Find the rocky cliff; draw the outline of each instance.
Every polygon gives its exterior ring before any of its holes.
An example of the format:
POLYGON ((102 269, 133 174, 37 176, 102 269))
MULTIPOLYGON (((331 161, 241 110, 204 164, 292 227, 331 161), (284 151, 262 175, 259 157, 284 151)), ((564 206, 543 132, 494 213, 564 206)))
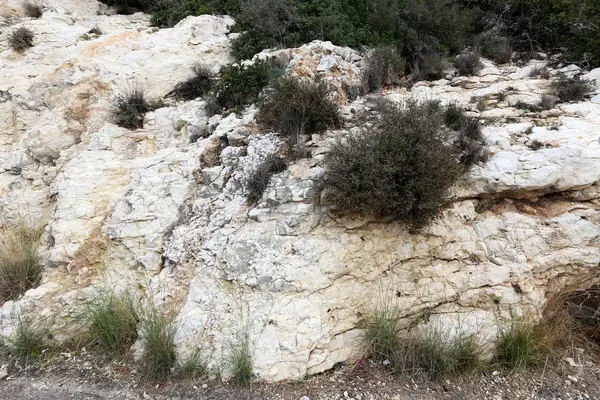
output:
MULTIPOLYGON (((411 90, 398 89, 349 101, 340 88, 358 82, 364 62, 356 51, 321 42, 274 52, 287 62, 288 73, 325 79, 338 89, 344 128, 311 137, 305 145, 311 154, 273 176, 260 202, 248 205, 243 182, 264 158, 282 150, 283 139, 275 132, 261 132, 254 121, 255 105, 238 114, 207 116, 203 101, 169 102, 145 116, 144 128, 133 131, 113 125, 109 111, 111 97, 133 84, 144 88, 150 97, 162 97, 189 75, 189 66, 199 61, 218 69, 230 61, 231 18, 210 16, 189 17, 170 30, 150 28, 146 15, 103 15, 104 6, 94 0, 47 0, 41 20, 20 17, 19 1, 11 0, 0 6, 0 217, 6 225, 21 219, 45 225, 43 241, 45 269, 41 286, 28 291, 21 300, 6 302, 0 310, 0 332, 7 337, 13 330, 15 309, 51 320, 58 338, 67 338, 79 328, 73 316, 83 301, 100 285, 133 288, 176 318, 178 351, 186 355, 198 348, 210 349, 212 367, 223 367, 227 348, 242 336, 248 338, 257 378, 267 380, 295 379, 326 370, 359 355, 360 324, 378 302, 392 301, 401 308, 406 326, 442 326, 450 332, 477 332, 484 340, 494 337, 498 328, 519 316, 538 318, 553 295, 598 273, 600 258, 600 99, 559 106, 536 113, 515 106, 520 102, 535 103, 547 91, 551 81, 529 76, 540 60, 521 66, 486 63, 476 77, 456 77, 451 72, 441 81, 416 83, 411 90), (368 111, 377 95, 399 102, 412 98, 458 103, 483 120, 491 157, 455 188, 456 201, 441 218, 416 235, 402 225, 374 220, 335 219, 315 197, 315 183, 324 172, 321 162, 331 142, 352 132, 361 113, 368 111), (19 25, 34 31, 34 46, 22 55, 8 48, 6 37, 19 25), (104 33, 98 37, 86 35, 96 25, 104 33)), ((551 69, 551 75, 581 73, 576 66, 551 69)), ((596 93, 600 95, 600 69, 585 76, 597 80, 596 93)))

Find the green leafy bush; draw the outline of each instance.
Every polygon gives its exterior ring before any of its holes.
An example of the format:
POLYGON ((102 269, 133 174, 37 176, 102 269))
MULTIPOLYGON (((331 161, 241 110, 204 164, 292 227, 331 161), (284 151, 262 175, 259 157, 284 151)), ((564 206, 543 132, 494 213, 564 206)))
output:
POLYGON ((592 82, 576 77, 570 78, 562 74, 552 85, 552 87, 559 99, 564 102, 569 102, 580 101, 584 99, 592 92, 593 88, 592 82))
POLYGON ((234 64, 223 67, 220 72, 220 78, 216 85, 214 90, 216 103, 223 109, 227 109, 238 108, 255 102, 259 99, 259 95, 263 88, 283 74, 284 68, 280 62, 274 58, 268 58, 256 60, 251 64, 234 64))
POLYGON ((0 234, 0 303, 10 300, 14 300, 18 298, 28 290, 37 286, 41 279, 43 268, 38 248, 42 230, 28 227, 22 223, 14 227, 4 229, 0 234))
POLYGON ((485 152, 485 144, 478 123, 466 118, 452 124, 454 128, 460 127, 460 131, 456 132, 445 125, 444 109, 435 101, 421 104, 411 102, 404 108, 388 105, 380 110, 381 120, 377 125, 358 135, 349 136, 335 143, 331 148, 324 161, 326 173, 323 182, 325 201, 331 205, 334 213, 341 215, 373 215, 401 220, 416 228, 425 225, 450 202, 449 188, 474 162, 483 161, 480 154, 485 152))
POLYGON ((187 101, 202 97, 206 94, 213 88, 215 81, 215 77, 209 67, 198 64, 192 67, 193 75, 185 81, 178 83, 172 91, 166 96, 172 96, 179 100, 187 100, 187 101))
POLYGON ((296 138, 301 134, 323 133, 327 128, 337 126, 340 121, 338 106, 328 98, 328 91, 326 83, 315 83, 311 81, 306 81, 293 77, 282 77, 275 83, 260 108, 257 119, 261 124, 288 137, 296 138))
POLYGON ((29 29, 24 27, 19 27, 8 36, 8 42, 10 47, 14 50, 18 52, 24 52, 28 48, 33 47, 33 40, 34 36, 33 32, 29 29))

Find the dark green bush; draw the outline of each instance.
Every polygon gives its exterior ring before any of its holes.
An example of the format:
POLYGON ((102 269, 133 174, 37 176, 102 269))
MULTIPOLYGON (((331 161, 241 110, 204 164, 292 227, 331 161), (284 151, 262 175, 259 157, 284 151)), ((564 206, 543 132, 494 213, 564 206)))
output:
POLYGON ((137 11, 142 11, 146 12, 154 10, 162 0, 98 0, 102 3, 115 8, 117 14, 122 14, 126 15, 131 14, 137 11))
POLYGON ((248 202, 251 204, 261 199, 262 196, 269 183, 270 179, 273 174, 282 172, 287 168, 287 164, 283 158, 274 155, 270 155, 258 166, 256 170, 247 177, 245 186, 248 202))
POLYGON ((29 29, 24 27, 20 27, 8 36, 8 42, 10 47, 14 50, 18 52, 22 52, 28 48, 33 47, 33 40, 34 36, 33 32, 29 29))
POLYGON ((580 101, 584 99, 592 92, 593 88, 592 82, 576 77, 570 78, 562 74, 552 85, 552 87, 560 101, 567 102, 580 101))
POLYGON ((185 81, 178 83, 175 87, 167 96, 172 96, 178 100, 193 100, 197 98, 202 97, 213 88, 215 81, 215 77, 209 67, 197 64, 192 67, 193 76, 185 81))
POLYGON ((217 105, 223 109, 229 109, 236 108, 256 102, 262 89, 270 83, 282 75, 284 71, 283 65, 276 58, 269 58, 265 59, 255 60, 253 64, 235 64, 223 67, 220 72, 220 78, 215 87, 215 98, 217 105))
POLYGON ((364 59, 365 64, 363 76, 363 84, 365 92, 370 93, 381 89, 387 87, 399 84, 405 70, 405 61, 392 46, 383 46, 373 49, 364 59))
POLYGON ((511 61, 513 54, 513 50, 510 39, 498 36, 492 33, 493 34, 484 34, 479 39, 479 44, 482 55, 494 61, 499 64, 505 64, 511 61))
POLYGON ((467 76, 476 75, 483 68, 483 64, 481 63, 479 53, 468 53, 457 56, 454 61, 454 65, 456 68, 460 76, 467 76))
POLYGON ((118 126, 133 130, 138 129, 143 127, 143 122, 145 114, 153 109, 146 98, 142 89, 136 86, 134 86, 116 95, 112 101, 112 109, 111 111, 115 122, 118 126))
POLYGON ((264 126, 280 133, 285 136, 295 138, 301 134, 321 133, 328 128, 337 126, 340 120, 338 106, 328 98, 328 91, 326 83, 315 83, 311 81, 304 81, 294 77, 283 77, 276 82, 261 107, 256 119, 264 126))
POLYGON ((167 27, 171 27, 175 25, 183 19, 189 16, 196 16, 206 14, 225 14, 237 16, 239 12, 242 0, 149 0, 153 3, 149 10, 151 13, 151 23, 156 26, 167 27))
POLYGON ((426 224, 449 203, 451 186, 473 163, 481 159, 484 143, 478 124, 467 118, 460 123, 460 132, 454 131, 445 125, 444 109, 436 102, 418 104, 412 101, 404 108, 389 106, 382 108, 380 124, 361 134, 347 137, 333 145, 324 161, 326 172, 323 183, 325 201, 331 205, 334 213, 341 215, 371 215, 396 219, 407 223, 416 229, 426 224))
POLYGON ((448 66, 446 59, 435 52, 427 55, 417 63, 413 64, 413 70, 412 74, 413 80, 438 80, 444 78, 444 73, 448 66))

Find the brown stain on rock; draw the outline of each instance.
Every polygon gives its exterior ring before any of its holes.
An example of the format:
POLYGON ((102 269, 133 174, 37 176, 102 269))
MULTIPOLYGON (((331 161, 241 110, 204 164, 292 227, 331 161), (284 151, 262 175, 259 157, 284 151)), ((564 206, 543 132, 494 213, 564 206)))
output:
POLYGON ((107 48, 112 46, 123 47, 128 46, 130 41, 138 40, 140 36, 141 36, 139 32, 127 31, 108 36, 105 40, 97 42, 91 43, 83 50, 82 55, 89 57, 94 57, 105 53, 107 48))

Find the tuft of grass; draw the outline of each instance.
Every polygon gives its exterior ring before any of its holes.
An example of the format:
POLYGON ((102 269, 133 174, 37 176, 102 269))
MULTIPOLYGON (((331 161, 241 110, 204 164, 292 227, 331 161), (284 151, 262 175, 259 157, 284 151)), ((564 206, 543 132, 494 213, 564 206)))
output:
POLYGON ((545 350, 543 340, 542 329, 531 324, 520 322, 514 322, 511 326, 505 329, 501 330, 497 342, 497 361, 503 366, 510 369, 522 369, 530 367, 538 367, 543 363, 545 350))
POLYGON ((172 91, 166 96, 173 96, 175 99, 189 101, 202 97, 206 94, 213 88, 215 81, 215 77, 209 67, 201 64, 197 64, 192 67, 193 75, 185 81, 178 83, 172 91))
POLYGON ((124 354, 137 338, 137 326, 139 319, 135 301, 132 295, 128 292, 118 294, 111 291, 102 293, 85 304, 84 312, 84 316, 89 325, 88 334, 92 340, 96 341, 102 350, 110 355, 124 354))
POLYGON ((172 321, 165 315, 157 310, 154 305, 150 305, 144 313, 141 323, 141 332, 144 343, 144 348, 141 363, 142 370, 145 377, 148 381, 159 382, 164 381, 170 376, 172 368, 176 365, 176 356, 174 339, 176 328, 172 321))
POLYGON ((467 76, 476 75, 484 67, 480 60, 480 56, 477 52, 472 52, 457 56, 454 61, 454 65, 456 68, 460 76, 467 76))
POLYGON ((26 16, 33 18, 40 18, 43 14, 43 8, 42 4, 41 4, 27 0, 22 3, 22 7, 24 12, 26 16))
POLYGON ((4 229, 0 234, 0 303, 10 300, 14 300, 18 298, 28 290, 38 285, 41 279, 43 268, 38 248, 42 230, 28 227, 24 224, 20 224, 13 227, 4 229))
POLYGON ((90 35, 94 35, 99 36, 103 34, 103 32, 100 28, 99 26, 94 26, 93 28, 88 31, 89 36, 90 35))
POLYGON ((193 379, 208 376, 208 367, 203 354, 201 350, 195 350, 189 357, 183 361, 179 367, 179 374, 183 377, 189 379, 193 379))
POLYGON ((229 359, 234 379, 241 384, 247 384, 251 381, 253 373, 253 363, 250 351, 249 339, 246 335, 240 339, 238 343, 232 345, 230 350, 229 359))
POLYGON ((137 86, 133 86, 116 95, 112 100, 112 109, 111 111, 115 122, 118 126, 133 130, 136 129, 142 128, 145 114, 153 109, 146 98, 143 90, 137 86))
POLYGON ((565 102, 576 102, 584 99, 593 91, 593 82, 576 77, 570 78, 562 74, 556 81, 552 83, 552 87, 560 101, 565 102))
POLYGON ((258 100, 260 92, 269 84, 281 76, 284 71, 284 66, 275 58, 271 58, 255 60, 253 64, 235 64, 223 67, 220 72, 218 82, 214 88, 216 102, 221 109, 236 109, 255 102, 258 100))
POLYGON ((22 359, 34 359, 39 357, 52 348, 52 346, 49 340, 50 334, 49 330, 40 323, 35 323, 32 318, 18 314, 17 317, 17 325, 14 333, 8 340, 8 348, 10 353, 22 359))
POLYGON ((260 108, 257 119, 262 125, 296 141, 298 135, 305 134, 321 133, 328 128, 339 125, 340 119, 338 106, 329 99, 327 85, 323 83, 315 83, 298 79, 294 77, 283 77, 276 82, 260 108))
POLYGON ((542 79, 549 79, 550 77, 550 71, 544 66, 535 66, 531 71, 529 75, 529 76, 533 78, 538 77, 542 79))
POLYGON ((249 204, 254 203, 260 199, 268 185, 270 179, 273 174, 283 172, 287 167, 287 163, 283 158, 273 155, 268 155, 262 163, 258 165, 257 169, 247 177, 245 186, 249 204))
POLYGON ((541 100, 539 106, 541 110, 549 110, 554 108, 556 104, 556 100, 554 96, 546 94, 542 95, 541 100))
POLYGON ((365 66, 362 81, 365 93, 369 93, 381 90, 383 88, 398 85, 400 82, 400 78, 404 75, 405 65, 405 60, 397 53, 395 48, 390 46, 380 46, 370 51, 365 58, 365 66))
POLYGON ((20 27, 10 34, 8 38, 8 42, 10 47, 14 50, 18 52, 23 52, 27 49, 33 47, 33 40, 34 36, 33 32, 29 29, 24 27, 20 27))
POLYGON ((401 314, 398 308, 390 305, 385 305, 375 310, 365 327, 363 338, 367 356, 376 361, 386 363, 393 372, 402 374, 411 375, 423 374, 432 378, 442 376, 464 374, 480 369, 484 364, 482 351, 477 342, 475 335, 460 334, 449 340, 443 331, 433 329, 426 332, 403 332, 401 324, 401 314))

